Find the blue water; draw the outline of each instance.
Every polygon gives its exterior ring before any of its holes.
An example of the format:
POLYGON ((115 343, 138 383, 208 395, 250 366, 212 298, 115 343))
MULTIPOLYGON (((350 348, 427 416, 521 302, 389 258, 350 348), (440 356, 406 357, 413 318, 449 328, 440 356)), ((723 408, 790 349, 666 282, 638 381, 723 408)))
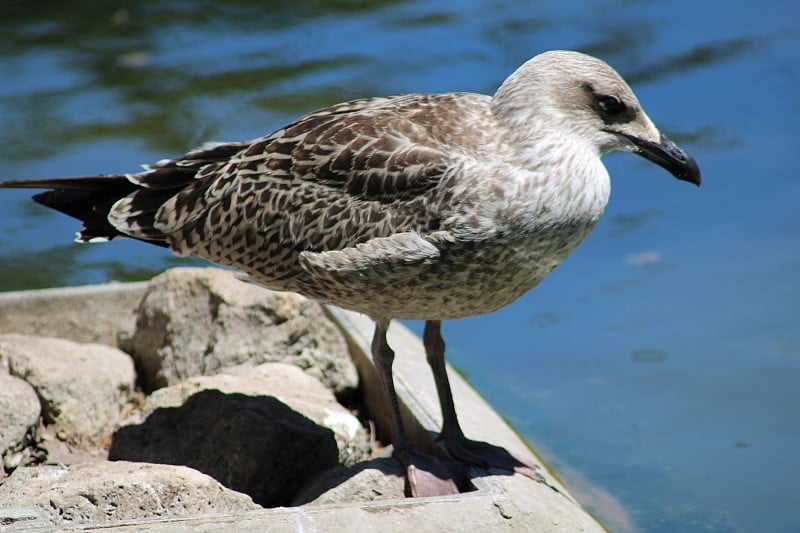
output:
MULTIPOLYGON (((459 90, 489 93, 526 58, 549 48, 579 49, 602 57, 628 78, 653 121, 695 156, 704 172, 700 191, 636 156, 621 153, 605 158, 614 182, 611 203, 597 231, 536 290, 496 314, 445 324, 449 359, 545 458, 591 511, 614 531, 799 531, 800 421, 800 168, 800 4, 793 0, 752 2, 626 1, 571 2, 471 1, 442 3, 385 0, 369 2, 295 2, 281 7, 262 2, 152 1, 122 9, 109 2, 2 3, 0 16, 0 179, 126 172, 210 140, 240 140, 265 134, 308 110, 347 99, 371 95, 459 90)), ((23 191, 2 191, 0 203, 0 289, 7 290, 146 277, 169 266, 186 263, 160 250, 129 241, 88 247, 69 244, 77 227, 70 219, 32 205, 23 191)))

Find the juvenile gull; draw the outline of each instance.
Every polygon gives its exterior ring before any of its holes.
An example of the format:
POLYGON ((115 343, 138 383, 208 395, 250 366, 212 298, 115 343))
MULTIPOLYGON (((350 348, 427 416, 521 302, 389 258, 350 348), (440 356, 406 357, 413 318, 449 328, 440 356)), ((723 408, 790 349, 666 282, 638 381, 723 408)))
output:
POLYGON ((83 221, 77 240, 85 243, 127 236, 241 270, 251 282, 273 289, 291 291, 369 315, 376 323, 371 352, 390 405, 395 453, 406 469, 409 492, 414 496, 455 493, 465 484, 460 464, 511 469, 537 479, 538 473, 500 448, 465 438, 458 422, 445 369, 441 321, 496 311, 532 289, 590 233, 606 207, 611 183, 600 157, 614 150, 634 152, 665 168, 679 179, 700 185, 700 172, 694 160, 655 127, 624 80, 603 61, 577 52, 554 51, 535 56, 505 80, 493 97, 469 93, 415 94, 350 101, 310 113, 270 135, 245 142, 208 144, 176 159, 161 161, 133 174, 6 182, 0 186, 53 189, 34 196, 35 201, 83 221), (392 379, 393 352, 385 337, 392 318, 426 319, 423 341, 438 390, 443 417, 442 439, 454 462, 441 461, 413 449, 403 429, 392 379))

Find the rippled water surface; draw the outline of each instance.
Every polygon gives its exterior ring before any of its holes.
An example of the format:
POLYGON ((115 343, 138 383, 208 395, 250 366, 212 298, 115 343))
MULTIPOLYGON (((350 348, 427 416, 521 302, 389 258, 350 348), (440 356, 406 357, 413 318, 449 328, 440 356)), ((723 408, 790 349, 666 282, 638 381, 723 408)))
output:
MULTIPOLYGON (((605 158, 614 182, 611 203, 597 231, 537 289, 497 314, 445 324, 450 359, 509 421, 539 450, 578 496, 610 528, 617 531, 797 531, 800 428, 800 167, 797 157, 800 132, 800 5, 795 1, 734 2, 628 1, 569 2, 473 1, 441 3, 389 0, 369 2, 150 1, 119 8, 117 1, 2 2, 0 10, 0 179, 133 171, 144 163, 179 154, 207 140, 239 140, 259 136, 314 108, 361 96, 458 90, 489 93, 524 60, 548 48, 578 49, 605 58, 630 81, 654 122, 698 158, 705 180, 699 191, 637 157, 621 153, 605 158)), ((133 241, 82 247, 70 243, 77 226, 72 220, 31 204, 25 191, 0 192, 0 290, 142 278, 185 261, 133 241)))

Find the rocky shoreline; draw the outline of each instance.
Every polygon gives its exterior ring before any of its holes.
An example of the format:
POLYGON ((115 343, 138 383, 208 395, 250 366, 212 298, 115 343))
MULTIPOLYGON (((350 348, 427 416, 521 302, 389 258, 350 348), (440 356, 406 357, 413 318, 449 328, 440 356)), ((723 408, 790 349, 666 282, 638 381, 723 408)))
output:
POLYGON ((4 526, 44 517, 51 525, 58 525, 231 512, 309 503, 403 497, 403 480, 396 464, 375 443, 357 409, 359 378, 342 334, 319 305, 295 294, 271 292, 239 282, 230 272, 211 268, 178 268, 124 291, 99 291, 82 297, 79 305, 44 294, 42 300, 0 301, 0 453, 3 459, 0 498, 4 526), (19 508, 41 510, 39 517, 19 516, 19 508))
MULTIPOLYGON (((0 528, 4 531, 113 529, 117 531, 356 531, 605 531, 546 469, 544 484, 506 471, 471 470, 472 492, 433 498, 405 498, 403 471, 375 436, 387 431, 383 397, 369 355, 374 324, 367 317, 334 308, 326 308, 294 294, 271 292, 239 282, 231 272, 212 268, 173 268, 147 283, 120 283, 0 294, 0 528)), ((398 353, 393 372, 405 423, 416 446, 430 453, 441 453, 435 440, 441 420, 435 387, 420 339, 397 323, 389 331, 389 341, 398 353)), ((530 464, 544 464, 502 419, 456 372, 448 371, 466 435, 498 444, 530 464)))

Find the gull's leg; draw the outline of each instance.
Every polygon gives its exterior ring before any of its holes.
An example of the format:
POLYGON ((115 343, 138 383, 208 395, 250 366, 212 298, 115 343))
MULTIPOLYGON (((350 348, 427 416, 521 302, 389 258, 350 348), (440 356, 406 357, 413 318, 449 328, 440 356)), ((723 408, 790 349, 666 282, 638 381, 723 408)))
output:
MULTIPOLYGON (((412 497, 459 494, 458 485, 455 478, 459 477, 458 469, 449 468, 437 458, 423 453, 413 448, 404 429, 392 375, 392 365, 395 354, 386 341, 386 332, 390 320, 376 320, 376 327, 371 347, 373 360, 384 390, 388 399, 392 426, 392 441, 395 454, 405 468, 409 492, 412 497)), ((462 472, 460 478, 464 477, 462 472)))
POLYGON ((541 482, 545 480, 536 467, 529 466, 518 460, 503 448, 483 442, 467 439, 460 427, 455 409, 444 359, 445 344, 441 334, 441 320, 428 320, 425 324, 423 339, 428 362, 433 372, 442 411, 443 421, 441 437, 444 441, 447 449, 451 456, 458 460, 484 468, 496 467, 516 472, 541 482))

